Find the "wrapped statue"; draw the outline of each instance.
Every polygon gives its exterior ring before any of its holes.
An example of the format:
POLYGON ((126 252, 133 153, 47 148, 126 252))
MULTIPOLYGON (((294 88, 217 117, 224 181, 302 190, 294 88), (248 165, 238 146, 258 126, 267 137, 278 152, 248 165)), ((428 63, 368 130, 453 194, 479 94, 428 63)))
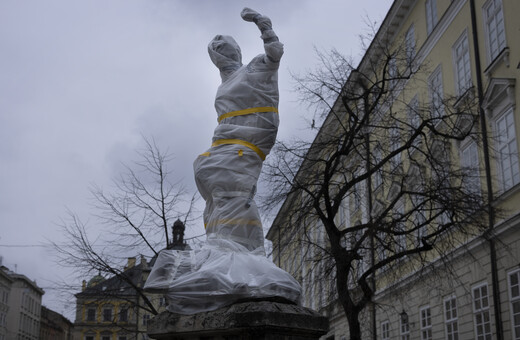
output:
POLYGON ((203 217, 207 236, 205 244, 199 249, 186 251, 162 250, 145 285, 147 291, 164 291, 169 301, 168 311, 189 314, 216 309, 239 300, 278 297, 297 303, 300 298, 301 288, 297 281, 287 273, 274 265, 265 255, 262 224, 254 198, 262 164, 275 142, 279 121, 278 105, 279 97, 277 72, 283 52, 283 45, 273 31, 271 19, 245 7, 241 14, 243 20, 255 23, 261 32, 265 53, 257 56, 246 65, 242 64, 240 47, 232 37, 218 34, 209 44, 208 51, 211 59, 220 71, 222 82, 217 91, 215 103, 218 125, 215 130, 210 149, 198 156, 194 163, 194 171, 197 187, 206 204, 203 217))

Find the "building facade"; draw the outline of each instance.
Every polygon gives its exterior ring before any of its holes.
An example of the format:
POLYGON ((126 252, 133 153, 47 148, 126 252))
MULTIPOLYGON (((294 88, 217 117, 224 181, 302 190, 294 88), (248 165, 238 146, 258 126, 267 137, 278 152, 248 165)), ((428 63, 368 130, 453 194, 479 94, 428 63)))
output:
POLYGON ((22 340, 39 339, 41 310, 41 302, 44 291, 32 281, 23 275, 12 272, 5 267, 1 267, 0 271, 11 279, 10 289, 2 287, 2 308, 8 312, 4 315, 5 323, 5 339, 22 340), (7 300, 7 306, 3 305, 7 300))
POLYGON ((70 321, 62 315, 49 309, 42 305, 40 327, 40 340, 73 340, 73 325, 71 321, 70 321))
POLYGON ((9 297, 13 280, 9 276, 6 271, 0 269, 0 340, 7 340, 7 317, 9 310, 9 297))
MULTIPOLYGON (((412 108, 422 102, 435 108, 447 96, 460 99, 473 98, 478 102, 478 122, 472 127, 479 129, 483 140, 465 139, 453 144, 450 153, 462 167, 475 169, 473 180, 465 184, 487 197, 493 210, 501 212, 486 217, 487 229, 480 234, 466 237, 447 251, 444 257, 432 256, 427 259, 429 264, 420 271, 404 270, 398 275, 391 275, 382 268, 374 277, 376 290, 373 300, 375 307, 371 312, 368 308, 361 317, 364 339, 520 339, 520 198, 520 171, 519 162, 520 114, 515 102, 520 95, 516 82, 520 80, 520 41, 516 36, 520 30, 520 21, 516 18, 520 11, 520 2, 513 0, 395 0, 373 40, 386 41, 390 50, 404 45, 406 51, 427 73, 404 82, 399 93, 400 102, 412 108)), ((346 316, 334 297, 334 282, 327 282, 320 273, 320 265, 303 265, 307 251, 291 248, 284 238, 287 213, 298 200, 291 198, 284 203, 267 236, 273 243, 274 262, 292 274, 301 282, 304 289, 304 304, 329 316, 332 327, 326 339, 349 339, 346 316)), ((375 175, 369 187, 354 188, 361 194, 346 202, 337 217, 349 225, 368 219, 371 213, 369 207, 377 208, 377 200, 384 201, 391 190, 391 185, 377 189, 381 181, 375 175)), ((360 70, 379 54, 373 43, 368 49, 359 66, 360 70)), ((314 235, 318 242, 326 244, 325 233, 318 228, 314 235)), ((382 109, 387 113, 392 111, 392 104, 382 109)), ((389 62, 388 73, 397 72, 389 62)), ((412 120, 402 119, 411 126, 416 123, 412 120)), ((376 257, 384 251, 372 249, 376 257)), ((403 160, 410 155, 402 154, 398 160, 403 160)))
MULTIPOLYGON (((157 257, 153 257, 150 261, 146 261, 145 257, 141 256, 138 264, 135 257, 129 258, 123 271, 106 278, 98 274, 87 282, 83 281, 82 291, 76 294, 76 318, 74 324, 75 339, 80 340, 147 340, 147 323, 157 313, 164 311, 167 305, 167 299, 161 294, 153 294, 143 291, 143 287, 157 257)), ((184 240, 185 225, 178 219, 172 227, 172 240, 167 249, 186 250, 191 249, 184 240)))
POLYGON ((88 282, 84 281, 82 291, 76 295, 76 319, 74 325, 75 339, 86 340, 143 340, 148 339, 146 332, 147 322, 153 315, 153 309, 160 311, 164 310, 166 305, 165 299, 159 295, 149 294, 143 295, 142 288, 150 271, 149 263, 142 256, 138 265, 135 258, 129 258, 126 268, 120 275, 107 278, 97 275, 92 278, 88 282), (122 279, 122 275, 126 276, 130 281, 122 279))

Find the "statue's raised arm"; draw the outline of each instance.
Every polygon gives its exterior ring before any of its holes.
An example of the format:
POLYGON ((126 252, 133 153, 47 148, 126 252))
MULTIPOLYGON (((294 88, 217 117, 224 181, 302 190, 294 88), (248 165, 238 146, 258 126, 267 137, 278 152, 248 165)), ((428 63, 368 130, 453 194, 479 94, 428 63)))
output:
POLYGON ((264 42, 264 46, 267 58, 272 62, 279 62, 283 54, 283 44, 279 42, 278 36, 276 34, 273 29, 271 21, 269 17, 262 15, 254 10, 246 7, 241 11, 241 17, 246 21, 255 23, 261 32, 261 37, 264 42))

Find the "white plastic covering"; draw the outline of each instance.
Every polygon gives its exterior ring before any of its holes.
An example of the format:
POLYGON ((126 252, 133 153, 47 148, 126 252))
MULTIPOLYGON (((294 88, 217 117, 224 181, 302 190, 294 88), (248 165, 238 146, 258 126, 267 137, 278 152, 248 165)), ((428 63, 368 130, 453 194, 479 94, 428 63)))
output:
POLYGON ((272 29, 270 19, 246 7, 242 12, 243 20, 255 22, 261 31, 266 53, 256 56, 248 65, 242 65, 240 48, 232 37, 217 35, 208 46, 209 55, 220 71, 222 82, 217 91, 215 103, 219 123, 214 132, 212 147, 198 157, 194 163, 195 180, 200 193, 206 202, 204 216, 207 238, 206 244, 200 249, 188 251, 165 250, 161 252, 145 285, 147 290, 166 290, 170 303, 167 310, 178 313, 189 314, 215 309, 240 299, 248 298, 283 297, 295 302, 299 301, 301 288, 296 280, 265 257, 263 231, 257 207, 253 199, 263 161, 275 142, 279 122, 278 111, 278 79, 277 72, 283 51, 283 47, 272 29))

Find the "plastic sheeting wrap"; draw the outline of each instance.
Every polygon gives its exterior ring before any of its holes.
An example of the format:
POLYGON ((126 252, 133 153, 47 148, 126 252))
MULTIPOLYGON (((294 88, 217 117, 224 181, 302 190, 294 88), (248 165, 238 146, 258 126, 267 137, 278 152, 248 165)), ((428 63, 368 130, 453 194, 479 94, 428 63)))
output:
POLYGON ((200 249, 188 251, 162 250, 144 287, 149 291, 166 290, 169 301, 168 311, 186 314, 212 310, 245 298, 282 297, 298 303, 302 289, 296 280, 265 257, 263 231, 257 207, 253 200, 263 161, 274 144, 278 127, 278 81, 277 72, 284 47, 271 28, 271 20, 247 8, 242 11, 243 20, 255 22, 261 31, 266 53, 257 56, 248 65, 242 65, 240 48, 232 37, 217 35, 209 44, 208 51, 212 60, 220 70, 222 82, 217 91, 215 103, 219 123, 212 138, 212 147, 198 157, 194 163, 195 180, 200 193, 206 202, 204 216, 207 238, 206 244, 200 249))
POLYGON ((299 301, 300 295, 299 285, 289 274, 277 267, 261 253, 251 252, 232 241, 220 240, 210 240, 200 249, 188 251, 166 250, 161 251, 157 259, 153 270, 145 284, 151 292, 155 285, 162 286, 166 283, 169 287, 166 295, 169 302, 167 309, 171 312, 183 314, 192 314, 216 309, 242 299, 270 297, 282 297, 295 302, 299 301), (155 267, 165 269, 156 271, 155 267))

